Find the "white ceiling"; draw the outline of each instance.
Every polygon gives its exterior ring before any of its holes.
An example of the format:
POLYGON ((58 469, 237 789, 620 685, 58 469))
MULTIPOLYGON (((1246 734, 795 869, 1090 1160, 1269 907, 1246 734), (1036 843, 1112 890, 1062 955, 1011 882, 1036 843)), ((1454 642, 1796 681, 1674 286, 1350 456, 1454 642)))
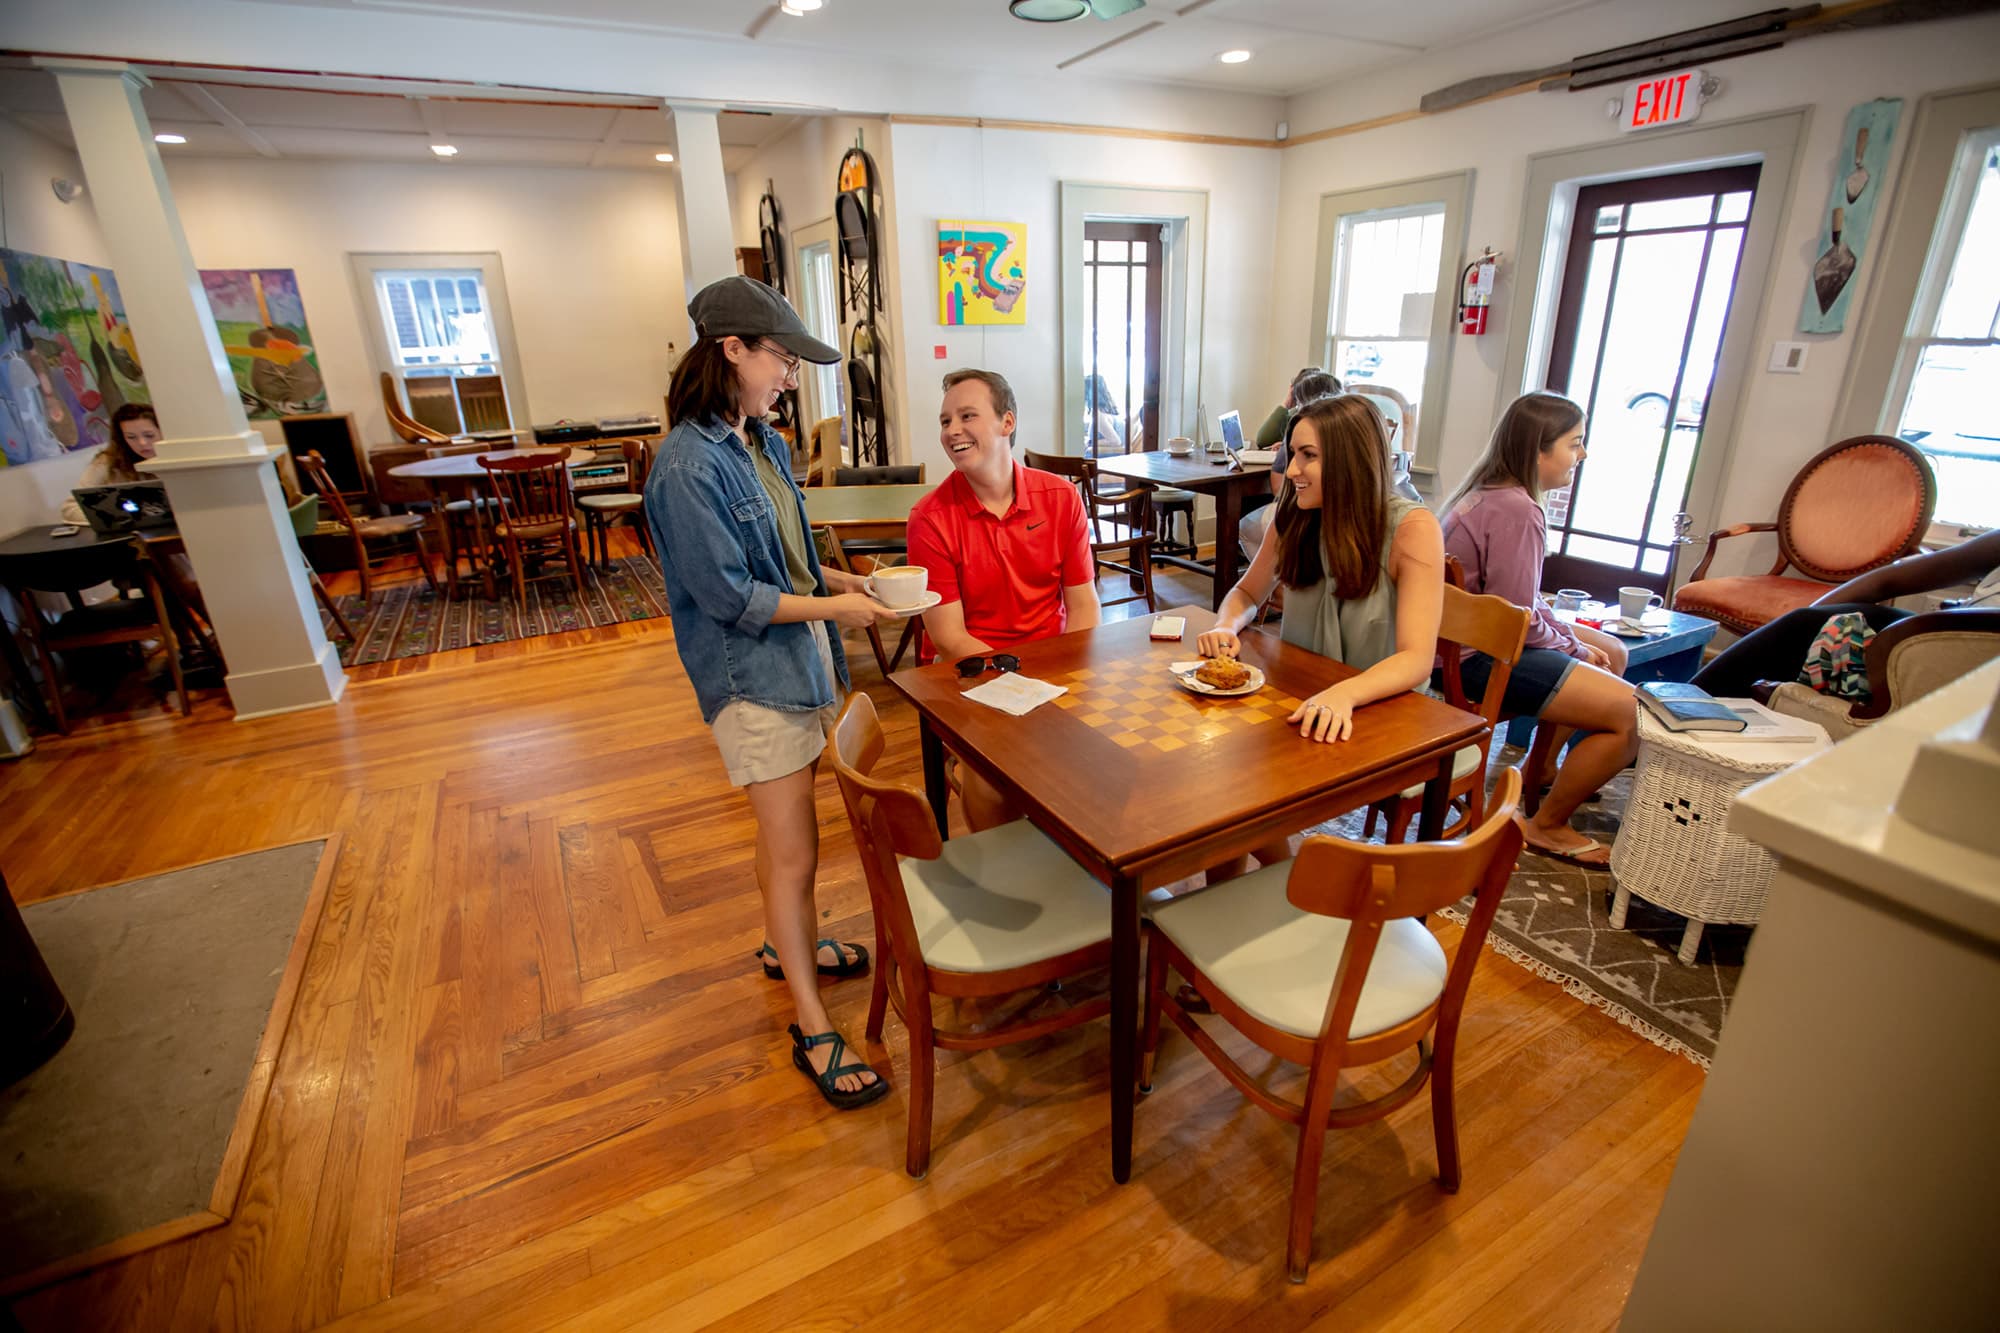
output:
POLYGON ((934 69, 973 64, 983 73, 1015 68, 1044 74, 1064 68, 1077 78, 1100 76, 1285 96, 1590 4, 1597 0, 1149 0, 1145 7, 1105 22, 1090 16, 1062 24, 1032 24, 1011 17, 1005 0, 826 0, 823 10, 797 17, 781 15, 776 0, 250 0, 266 8, 305 6, 387 14, 408 13, 704 39, 771 48, 791 48, 888 64, 934 69), (1233 47, 1253 50, 1253 60, 1233 67, 1219 64, 1215 55, 1233 47))
MULTIPOLYGON (((575 166, 662 169, 653 156, 676 146, 670 116, 652 99, 552 94, 511 96, 502 90, 469 90, 438 85, 397 85, 397 91, 342 91, 201 81, 161 70, 142 97, 155 132, 182 134, 186 145, 162 145, 163 156, 250 157, 440 163, 430 145, 447 142, 461 150, 449 165, 575 166)), ((0 113, 66 148, 75 146, 54 78, 40 69, 0 67, 0 113)), ((726 169, 734 171, 764 144, 798 122, 794 116, 724 111, 719 123, 726 169)))

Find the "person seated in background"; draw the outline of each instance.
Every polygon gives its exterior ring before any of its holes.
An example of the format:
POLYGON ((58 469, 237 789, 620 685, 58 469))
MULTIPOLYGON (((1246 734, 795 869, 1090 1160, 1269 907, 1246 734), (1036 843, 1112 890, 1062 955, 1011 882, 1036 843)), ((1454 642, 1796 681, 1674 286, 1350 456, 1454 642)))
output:
POLYGON ((1737 640, 1698 671, 1692 683, 1720 697, 1747 697, 1759 681, 1782 682, 1799 679, 1812 644, 1833 617, 1848 615, 1857 616, 1871 636, 1913 613, 1888 605, 1893 599, 1978 582, 1972 596, 1957 604, 1963 607, 2000 607, 2000 529, 1940 550, 1916 554, 1867 572, 1827 592, 1810 605, 1785 614, 1737 640))
POLYGON ((1092 374, 1085 380, 1085 396, 1086 454, 1091 457, 1125 453, 1130 435, 1121 417, 1118 403, 1102 375, 1092 374))
MULTIPOLYGON (((1484 453, 1443 506, 1444 551, 1462 564, 1468 592, 1496 595, 1532 613, 1522 658, 1512 667, 1502 705, 1504 713, 1589 732, 1568 752, 1534 818, 1521 820, 1527 845, 1538 853, 1596 869, 1608 865, 1608 848, 1568 825, 1583 800, 1633 761, 1637 748, 1636 697, 1622 676, 1628 654, 1612 635, 1559 621, 1538 596, 1547 542, 1542 494, 1568 486, 1585 454, 1583 410, 1569 399, 1547 393, 1531 393, 1514 400, 1496 426, 1484 453)), ((1482 697, 1494 659, 1465 649, 1460 671, 1468 697, 1482 697)))
MULTIPOLYGON (((967 369, 945 375, 939 436, 954 472, 912 508, 908 528, 908 563, 928 570, 928 586, 941 600, 923 615, 927 645, 919 646, 920 661, 930 659, 929 645, 942 660, 986 659, 1032 641, 1098 625, 1101 616, 1086 517, 1080 496, 1068 480, 1020 465, 1010 451, 1016 424, 1016 398, 1006 380, 994 372, 967 369)), ((971 771, 961 768, 959 784, 967 822, 976 831, 1017 817, 1002 796, 971 771)))
MULTIPOLYGON (((148 403, 128 403, 117 409, 112 418, 110 441, 90 459, 75 485, 78 489, 151 480, 150 476, 139 471, 138 464, 154 457, 159 443, 163 437, 154 408, 148 403)), ((62 503, 60 512, 63 522, 80 526, 86 524, 86 515, 72 495, 62 503)))
POLYGON ((1312 402, 1339 394, 1343 386, 1337 378, 1317 367, 1307 367, 1294 376, 1285 400, 1259 428, 1255 442, 1257 448, 1277 450, 1271 468, 1269 493, 1246 495, 1239 530, 1241 543, 1246 552, 1254 553, 1261 544, 1275 512, 1275 500, 1284 485, 1284 476, 1289 463, 1289 454, 1284 442, 1285 426, 1291 413, 1312 402))

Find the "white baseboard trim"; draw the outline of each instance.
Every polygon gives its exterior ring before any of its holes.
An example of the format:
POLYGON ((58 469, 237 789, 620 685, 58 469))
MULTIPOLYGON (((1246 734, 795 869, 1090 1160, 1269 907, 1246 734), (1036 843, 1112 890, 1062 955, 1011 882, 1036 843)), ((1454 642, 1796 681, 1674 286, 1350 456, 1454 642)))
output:
POLYGON ((232 673, 225 679, 238 722, 336 704, 344 692, 346 678, 333 643, 324 644, 317 660, 258 672, 232 673))

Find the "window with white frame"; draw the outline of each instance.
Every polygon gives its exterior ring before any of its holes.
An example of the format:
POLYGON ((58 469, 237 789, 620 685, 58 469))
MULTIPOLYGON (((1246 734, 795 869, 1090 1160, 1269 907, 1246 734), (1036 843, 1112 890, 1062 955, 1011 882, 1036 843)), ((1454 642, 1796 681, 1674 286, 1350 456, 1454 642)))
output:
POLYGON ((1937 520, 1981 528, 2000 526, 2000 419, 1992 405, 1993 386, 2000 383, 2000 266, 1993 258, 2000 249, 2000 126, 1991 126, 1964 134, 1925 259, 1922 279, 1905 329, 1885 418, 1892 420, 1894 433, 1926 454, 1938 480, 1937 520))
POLYGON ((1372 381, 1399 390, 1415 407, 1420 406, 1426 375, 1446 211, 1442 202, 1344 215, 1339 219, 1325 364, 1346 388, 1358 388, 1372 381))
POLYGON ((477 269, 458 270, 376 270, 375 283, 378 305, 399 379, 419 368, 426 374, 478 375, 499 373, 498 349, 481 274, 477 269))

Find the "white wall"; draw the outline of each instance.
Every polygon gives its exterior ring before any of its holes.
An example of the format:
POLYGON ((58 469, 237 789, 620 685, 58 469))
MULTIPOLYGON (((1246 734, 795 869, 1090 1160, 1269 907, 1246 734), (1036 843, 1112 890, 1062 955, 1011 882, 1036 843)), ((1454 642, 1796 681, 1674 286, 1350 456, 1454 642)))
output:
MULTIPOLYGON (((108 268, 108 253, 88 193, 71 204, 62 204, 51 190, 51 178, 62 177, 83 183, 84 174, 77 156, 0 117, 0 197, 4 197, 4 219, 0 219, 0 247, 108 268)), ((16 466, 0 466, 0 537, 32 525, 55 522, 60 508, 96 449, 84 448, 57 459, 16 466)))
POLYGON ((897 124, 891 125, 897 176, 896 230, 903 244, 902 296, 908 420, 914 423, 912 461, 926 462, 935 481, 950 467, 934 426, 942 397, 939 378, 949 368, 980 367, 1006 375, 1021 400, 1017 440, 1024 449, 1062 449, 1062 347, 1059 188, 1063 181, 1209 192, 1201 397, 1211 416, 1234 405, 1259 420, 1282 395, 1270 396, 1267 304, 1275 277, 1272 200, 1279 186, 1278 151, 1075 134, 897 124), (934 242, 937 222, 948 217, 1026 222, 1029 276, 1026 326, 941 326, 934 242))
POLYGON ((356 289, 348 256, 355 252, 498 252, 505 275, 525 385, 511 386, 515 425, 661 411, 670 338, 684 347, 688 338, 673 171, 513 168, 180 159, 169 165, 170 181, 197 265, 204 268, 294 268, 332 410, 355 412, 366 445, 391 442, 367 323, 379 317, 356 289))
MULTIPOLYGON (((1732 441, 1705 440, 1704 448, 1731 448, 1716 514, 1696 516, 1697 525, 1770 520, 1796 468, 1825 445, 1874 263, 1865 255, 1846 334, 1809 335, 1795 331, 1823 205, 1836 173, 1850 169, 1837 150, 1849 108, 1875 96, 1906 99, 1887 188, 1894 191, 1916 99, 1924 93, 1992 80, 2000 73, 2000 16, 1990 16, 1804 39, 1778 51, 1714 64, 1726 87, 1703 111, 1704 124, 1806 105, 1812 109, 1793 199, 1760 198, 1756 207, 1788 209, 1751 349, 1753 357, 1732 441), (1804 374, 1771 376, 1762 369, 1774 340, 1801 340, 1811 345, 1804 374)), ((1580 93, 1534 93, 1293 148, 1283 154, 1277 244, 1290 263, 1308 263, 1315 252, 1319 198, 1324 193, 1384 184, 1470 167, 1476 169, 1467 240, 1469 254, 1488 246, 1509 255, 1517 252, 1527 155, 1615 139, 1604 113, 1606 89, 1580 93)), ((1477 455, 1494 417, 1505 340, 1457 337, 1445 409, 1440 481, 1452 485, 1477 455)), ((1280 282, 1272 287, 1268 330, 1272 356, 1257 384, 1269 399, 1302 353, 1313 359, 1309 283, 1280 282)), ((1763 572, 1776 554, 1773 540, 1762 535, 1725 544, 1714 573, 1763 572)), ((1383 78, 1409 97, 1465 76, 1464 58, 1431 71, 1405 68, 1383 78)), ((1356 94, 1339 103, 1329 93, 1313 100, 1314 113, 1343 123, 1394 107, 1356 94)), ((1502 327, 1531 278, 1503 262, 1493 321, 1502 327)), ((1564 49, 1591 49, 1588 41, 1551 36, 1564 49)))

